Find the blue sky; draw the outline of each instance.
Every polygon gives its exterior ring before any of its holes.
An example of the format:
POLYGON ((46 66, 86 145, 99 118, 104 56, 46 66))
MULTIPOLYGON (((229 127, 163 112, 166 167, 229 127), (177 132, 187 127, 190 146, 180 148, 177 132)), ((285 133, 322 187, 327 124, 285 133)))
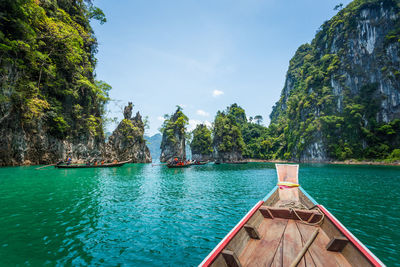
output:
MULTIPOLYGON (((102 25, 92 22, 99 45, 98 50, 97 79, 104 80, 113 87, 110 95, 113 100, 108 106, 108 116, 122 118, 122 108, 129 100, 134 103, 134 112, 139 111, 144 116, 148 116, 150 127, 146 134, 152 135, 158 132, 164 114, 174 112, 177 105, 181 105, 190 120, 189 129, 193 129, 194 125, 201 122, 212 123, 217 111, 222 110, 232 103, 237 103, 245 109, 248 116, 262 115, 266 126, 269 122, 269 115, 283 88, 289 61, 300 45, 311 41, 320 25, 337 13, 332 9, 339 3, 346 5, 351 1, 335 0, 198 0, 113 0, 97 0, 93 2, 103 10, 106 15, 108 22, 102 25)), ((109 124, 107 128, 111 132, 116 125, 109 124)))

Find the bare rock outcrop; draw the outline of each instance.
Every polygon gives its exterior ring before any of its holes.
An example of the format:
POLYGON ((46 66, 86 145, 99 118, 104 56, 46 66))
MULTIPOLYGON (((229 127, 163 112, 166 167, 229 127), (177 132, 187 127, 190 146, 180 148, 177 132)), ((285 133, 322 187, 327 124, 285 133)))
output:
POLYGON ((119 161, 126 161, 130 160, 136 163, 148 163, 152 161, 149 149, 144 138, 144 124, 142 120, 142 117, 138 111, 135 117, 131 118, 133 106, 130 101, 128 105, 124 108, 124 119, 122 120, 109 138, 105 146, 105 158, 110 161, 116 160, 119 161))

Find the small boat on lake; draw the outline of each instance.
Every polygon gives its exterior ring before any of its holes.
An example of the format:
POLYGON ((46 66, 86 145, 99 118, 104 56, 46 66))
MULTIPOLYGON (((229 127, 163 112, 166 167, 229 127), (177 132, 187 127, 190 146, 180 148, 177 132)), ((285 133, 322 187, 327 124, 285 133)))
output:
POLYGON ((65 169, 70 168, 105 168, 116 167, 120 167, 127 163, 131 161, 124 161, 126 162, 108 163, 95 165, 77 164, 69 164, 71 165, 63 164, 58 164, 54 166, 57 168, 61 168, 65 169))
POLYGON ((174 163, 167 164, 167 167, 170 168, 185 168, 190 166, 194 164, 190 163, 186 163, 180 162, 182 163, 172 164, 174 163))
POLYGON ((225 237, 203 261, 199 266, 325 266, 386 266, 352 234, 323 206, 319 204, 298 185, 298 165, 276 164, 278 179, 278 184, 263 200, 259 201, 225 237))
POLYGON ((208 163, 208 161, 196 161, 191 165, 204 165, 208 163))

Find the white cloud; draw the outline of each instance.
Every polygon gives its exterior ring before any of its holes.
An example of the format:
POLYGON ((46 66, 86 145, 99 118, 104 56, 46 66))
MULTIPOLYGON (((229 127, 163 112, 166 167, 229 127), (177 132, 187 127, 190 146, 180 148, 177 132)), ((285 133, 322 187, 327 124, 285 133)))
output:
POLYGON ((209 113, 203 110, 200 109, 196 111, 196 114, 201 116, 205 116, 206 117, 210 115, 209 113))
POLYGON ((204 124, 208 127, 210 127, 213 125, 208 121, 203 121, 190 119, 189 121, 188 130, 189 131, 193 131, 196 127, 196 126, 200 124, 204 124))
POLYGON ((203 122, 206 126, 211 128, 212 127, 212 123, 208 121, 205 121, 203 122))
POLYGON ((164 117, 160 116, 158 116, 157 119, 158 120, 163 122, 164 121, 164 117))
POLYGON ((214 90, 212 94, 214 96, 212 97, 217 97, 224 94, 224 92, 220 90, 214 90))

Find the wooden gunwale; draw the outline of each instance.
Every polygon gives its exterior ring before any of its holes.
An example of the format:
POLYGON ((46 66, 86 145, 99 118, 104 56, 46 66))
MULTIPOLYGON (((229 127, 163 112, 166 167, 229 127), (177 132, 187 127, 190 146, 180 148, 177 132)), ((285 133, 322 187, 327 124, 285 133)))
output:
POLYGON ((317 206, 324 214, 337 228, 353 245, 357 247, 357 248, 369 261, 369 262, 375 266, 385 266, 373 253, 354 236, 342 223, 326 209, 323 205, 317 204, 317 206))
POLYGON ((210 266, 211 264, 222 251, 226 246, 239 231, 262 205, 265 202, 261 200, 250 210, 234 228, 228 233, 214 249, 203 261, 199 266, 210 266))

